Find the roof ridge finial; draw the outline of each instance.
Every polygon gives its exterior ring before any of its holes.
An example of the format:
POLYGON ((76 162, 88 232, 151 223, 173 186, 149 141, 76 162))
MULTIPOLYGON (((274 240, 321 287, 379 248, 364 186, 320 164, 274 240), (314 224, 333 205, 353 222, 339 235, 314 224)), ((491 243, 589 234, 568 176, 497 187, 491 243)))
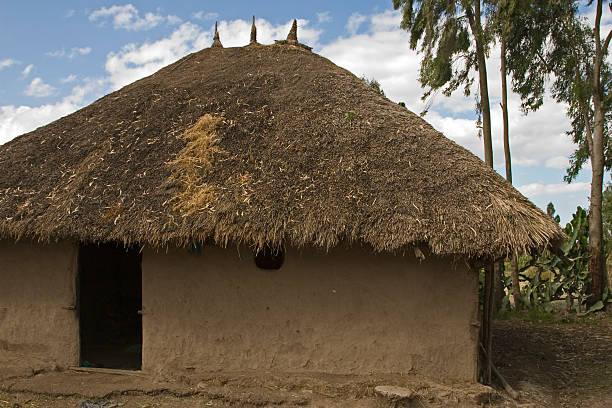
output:
POLYGON ((219 32, 218 34, 217 20, 215 23, 215 28, 213 42, 211 46, 211 48, 223 48, 223 46, 221 42, 220 41, 219 32))
POLYGON ((253 16, 252 19, 252 23, 250 37, 250 44, 257 44, 257 32, 255 24, 255 16, 253 16))
POLYGON ((298 20, 294 19, 292 25, 292 26, 286 40, 288 42, 294 44, 298 43, 297 34, 297 21, 298 20))
POLYGON ((297 32, 297 19, 294 19, 289 33, 285 40, 275 40, 275 44, 280 45, 289 45, 295 47, 299 47, 311 51, 313 48, 303 44, 298 43, 297 32))

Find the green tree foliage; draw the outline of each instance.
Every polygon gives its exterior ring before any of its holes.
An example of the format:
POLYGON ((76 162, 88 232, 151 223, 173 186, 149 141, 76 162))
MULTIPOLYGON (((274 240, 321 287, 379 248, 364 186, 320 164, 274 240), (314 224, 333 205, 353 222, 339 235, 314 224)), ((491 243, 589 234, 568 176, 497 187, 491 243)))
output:
POLYGON ((370 79, 364 76, 363 75, 360 79, 377 91, 380 95, 385 96, 385 94, 383 90, 379 81, 373 78, 370 79))
POLYGON ((510 13, 512 22, 507 36, 508 69, 513 75, 513 90, 521 95, 524 111, 535 110, 542 105, 547 85, 552 82, 551 91, 554 99, 568 106, 567 112, 571 122, 571 128, 567 133, 578 147, 572 156, 565 180, 570 183, 578 174, 586 162, 590 159, 592 172, 589 217, 589 244, 590 250, 589 271, 591 279, 589 302, 594 302, 603 295, 605 271, 602 220, 602 194, 604 169, 609 170, 612 164, 609 137, 609 124, 612 117, 612 71, 606 60, 612 35, 612 30, 602 38, 601 27, 604 0, 538 0, 520 1, 516 0, 510 13), (580 14, 580 6, 593 6, 596 12, 595 22, 593 26, 580 14))
POLYGON ((409 32, 411 49, 418 49, 422 56, 419 81, 426 90, 422 98, 427 99, 435 92, 441 90, 446 97, 462 86, 465 95, 469 96, 473 79, 470 74, 476 69, 479 79, 479 99, 477 103, 477 110, 482 116, 482 133, 485 150, 485 162, 492 167, 493 163, 490 113, 486 67, 486 59, 489 45, 494 37, 488 20, 482 21, 483 16, 491 15, 486 10, 492 4, 488 1, 472 0, 393 0, 394 9, 402 9, 402 18, 401 27, 409 32))

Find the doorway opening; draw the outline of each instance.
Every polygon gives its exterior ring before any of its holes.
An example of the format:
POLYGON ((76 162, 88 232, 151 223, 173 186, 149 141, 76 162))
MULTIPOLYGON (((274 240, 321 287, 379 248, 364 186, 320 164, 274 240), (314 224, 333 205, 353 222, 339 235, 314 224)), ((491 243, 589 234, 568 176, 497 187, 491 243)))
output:
POLYGON ((140 313, 142 306, 142 287, 141 254, 138 247, 127 248, 119 243, 94 245, 90 244, 82 244, 79 249, 79 284, 80 364, 84 367, 96 367, 133 370, 140 370, 142 362, 142 318, 140 313))

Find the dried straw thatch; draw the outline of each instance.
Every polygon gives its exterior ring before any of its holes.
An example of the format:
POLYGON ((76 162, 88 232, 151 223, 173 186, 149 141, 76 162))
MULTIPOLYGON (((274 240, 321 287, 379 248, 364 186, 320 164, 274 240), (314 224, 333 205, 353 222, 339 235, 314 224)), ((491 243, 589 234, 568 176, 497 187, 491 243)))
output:
POLYGON ((354 75, 300 46, 283 41, 275 45, 237 48, 211 48, 193 54, 70 115, 0 146, 0 238, 70 239, 88 241, 116 240, 157 246, 181 245, 213 238, 217 243, 246 242, 254 245, 273 244, 335 246, 341 241, 367 243, 377 250, 395 250, 417 245, 438 254, 457 254, 473 257, 492 257, 512 251, 542 247, 562 237, 557 225, 476 156, 444 137, 418 116, 387 100, 354 75))

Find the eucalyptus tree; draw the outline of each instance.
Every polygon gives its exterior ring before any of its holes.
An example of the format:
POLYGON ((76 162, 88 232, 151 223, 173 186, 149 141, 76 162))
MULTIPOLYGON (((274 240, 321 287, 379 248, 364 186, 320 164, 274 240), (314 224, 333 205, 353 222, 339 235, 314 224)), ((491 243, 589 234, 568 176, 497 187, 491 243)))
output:
POLYGON ((393 0, 394 9, 402 9, 401 27, 410 33, 410 48, 419 50, 423 55, 419 79, 422 86, 426 88, 424 99, 440 89, 446 97, 463 85, 465 95, 469 96, 473 79, 471 74, 474 70, 478 72, 479 94, 477 109, 482 118, 482 136, 484 144, 485 162, 493 168, 493 155, 491 131, 491 117, 489 101, 486 60, 489 46, 492 39, 487 23, 485 10, 489 5, 489 1, 471 0, 393 0))
POLYGON ((589 220, 589 274, 591 278, 589 304, 597 302, 603 294, 605 270, 602 222, 602 195, 604 170, 609 170, 612 163, 611 146, 609 142, 609 125, 612 114, 612 74, 607 57, 612 34, 612 30, 602 35, 601 23, 604 12, 603 3, 607 3, 612 14, 612 4, 603 0, 527 0, 519 2, 520 7, 513 17, 514 22, 507 39, 508 68, 513 78, 513 90, 522 97, 524 111, 539 109, 542 104, 549 83, 552 96, 556 101, 566 104, 568 116, 571 120, 571 129, 567 132, 577 147, 571 157, 565 180, 570 183, 589 160, 591 165, 591 182, 589 220), (594 23, 589 22, 581 13, 594 6, 594 23))

